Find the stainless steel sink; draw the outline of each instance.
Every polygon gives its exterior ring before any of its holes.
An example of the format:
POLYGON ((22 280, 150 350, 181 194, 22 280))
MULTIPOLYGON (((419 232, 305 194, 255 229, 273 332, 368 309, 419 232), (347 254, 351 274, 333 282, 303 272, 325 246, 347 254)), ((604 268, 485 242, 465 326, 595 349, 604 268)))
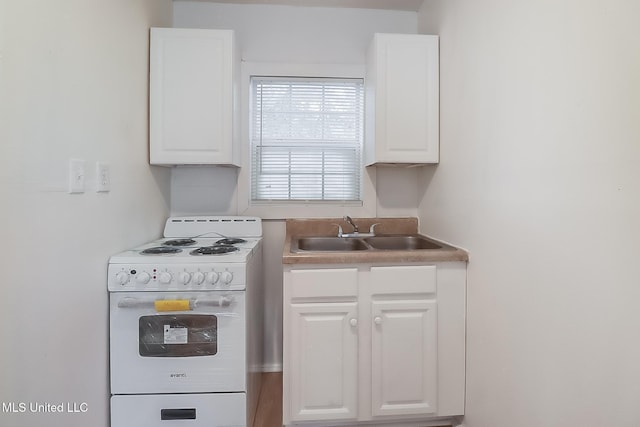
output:
POLYGON ((384 250, 412 250, 435 249, 442 249, 443 246, 422 236, 412 235, 400 235, 396 236, 376 236, 363 239, 365 242, 375 249, 384 250))
POLYGON ((295 252, 299 250, 304 251, 353 251, 368 250, 369 248, 362 240, 354 238, 330 237, 305 237, 293 240, 291 249, 295 252))
POLYGON ((379 235, 381 236, 365 237, 360 238, 352 237, 307 237, 293 238, 291 244, 291 252, 297 252, 315 251, 326 252, 363 251, 398 251, 431 250, 446 249, 446 247, 421 235, 379 235))

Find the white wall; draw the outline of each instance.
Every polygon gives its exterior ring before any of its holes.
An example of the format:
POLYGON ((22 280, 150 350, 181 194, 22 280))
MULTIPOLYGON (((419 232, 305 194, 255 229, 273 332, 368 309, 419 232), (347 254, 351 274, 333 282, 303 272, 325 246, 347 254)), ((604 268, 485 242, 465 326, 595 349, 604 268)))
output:
POLYGON ((417 29, 417 13, 411 12, 359 9, 240 4, 240 5, 182 1, 174 3, 174 26, 186 28, 215 28, 236 30, 237 41, 241 49, 243 60, 255 62, 364 64, 366 48, 374 32, 392 32, 415 33, 417 29))
POLYGON ((640 330, 638 258, 640 254, 640 46, 640 4, 635 0, 588 2, 577 0, 514 1, 510 0, 427 0, 419 15, 420 32, 441 34, 441 164, 423 172, 424 194, 419 210, 423 231, 469 248, 467 393, 465 425, 471 427, 640 425, 637 401, 640 394, 640 330))
POLYGON ((87 413, 0 413, 0 425, 16 427, 57 426, 107 426, 109 402, 108 373, 108 298, 106 284, 106 268, 109 255, 158 236, 169 210, 170 171, 148 166, 148 27, 171 25, 172 6, 169 0, 60 0, 55 2, 31 0, 2 0, 0 14, 0 156, 3 164, 0 170, 0 241, 2 246, 0 290, 0 401, 4 403, 87 403, 87 413), (66 194, 67 162, 72 157, 86 160, 86 193, 66 194), (109 162, 112 174, 111 193, 95 193, 95 161, 109 162))
MULTIPOLYGON (((365 64, 365 51, 374 32, 417 33, 417 14, 413 12, 336 8, 318 8, 287 6, 239 5, 192 2, 175 2, 173 27, 231 29, 235 30, 243 61, 256 62, 307 64, 365 64)), ((237 214, 236 169, 208 167, 181 167, 173 169, 171 214, 237 214)), ((280 369, 282 361, 282 308, 282 268, 281 261, 284 233, 284 222, 279 220, 264 221, 266 310, 265 329, 265 364, 267 369, 280 369)), ((377 175, 377 216, 416 216, 419 196, 417 171, 413 169, 379 169, 377 175)))

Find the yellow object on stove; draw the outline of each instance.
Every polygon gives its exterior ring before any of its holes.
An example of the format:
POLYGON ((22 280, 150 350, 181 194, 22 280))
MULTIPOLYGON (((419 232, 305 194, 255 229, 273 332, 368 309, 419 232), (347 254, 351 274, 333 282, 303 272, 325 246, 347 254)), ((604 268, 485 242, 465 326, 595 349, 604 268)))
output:
POLYGON ((160 312, 173 311, 187 311, 191 309, 190 304, 190 300, 183 299, 181 300, 156 300, 154 304, 156 311, 160 312))

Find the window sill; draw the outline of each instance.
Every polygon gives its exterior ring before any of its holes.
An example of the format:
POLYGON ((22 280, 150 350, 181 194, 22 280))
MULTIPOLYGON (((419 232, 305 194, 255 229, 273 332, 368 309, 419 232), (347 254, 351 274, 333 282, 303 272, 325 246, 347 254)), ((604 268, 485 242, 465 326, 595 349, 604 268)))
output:
POLYGON ((242 215, 257 216, 263 219, 311 218, 340 217, 346 215, 362 217, 372 217, 376 216, 376 210, 374 205, 372 209, 358 202, 329 204, 324 202, 294 203, 261 202, 248 205, 240 214, 242 215))

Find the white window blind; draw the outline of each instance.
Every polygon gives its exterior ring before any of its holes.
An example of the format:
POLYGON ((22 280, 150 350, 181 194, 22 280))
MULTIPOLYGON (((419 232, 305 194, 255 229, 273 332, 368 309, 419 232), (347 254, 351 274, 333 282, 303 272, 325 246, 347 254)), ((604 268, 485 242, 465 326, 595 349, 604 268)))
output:
POLYGON ((252 101, 251 124, 251 200, 257 201, 361 201, 361 193, 364 89, 362 79, 332 79, 252 77, 251 83, 252 101))

